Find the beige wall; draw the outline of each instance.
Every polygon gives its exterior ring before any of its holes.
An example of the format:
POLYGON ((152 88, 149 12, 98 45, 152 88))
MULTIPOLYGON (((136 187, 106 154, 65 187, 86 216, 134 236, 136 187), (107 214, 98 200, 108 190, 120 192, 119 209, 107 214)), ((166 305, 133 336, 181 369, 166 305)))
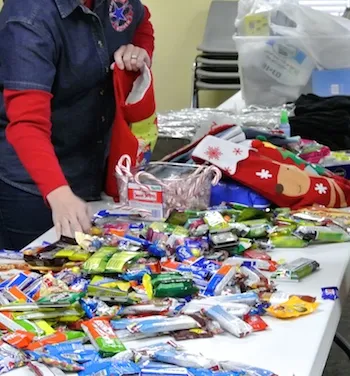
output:
MULTIPOLYGON (((156 50, 153 69, 155 78, 157 102, 158 111, 163 111, 171 109, 178 109, 188 107, 190 103, 192 64, 197 53, 196 48, 201 42, 206 21, 207 15, 211 0, 143 0, 144 4, 148 5, 152 14, 152 21, 154 25, 156 33, 156 50)), ((218 92, 200 92, 200 104, 202 107, 206 106, 215 107, 227 98, 232 93, 218 92)), ((0 9, 4 1, 0 0, 0 9)))
MULTIPOLYGON (((192 70, 192 65, 195 57, 198 53, 196 47, 201 43, 205 26, 207 15, 211 0, 143 0, 143 3, 149 7, 151 12, 156 35, 156 49, 153 68, 156 84, 157 107, 159 111, 184 108, 190 106, 192 70)), ((200 103, 201 107, 207 106, 215 107, 233 93, 217 92, 201 92, 200 94, 200 103)))

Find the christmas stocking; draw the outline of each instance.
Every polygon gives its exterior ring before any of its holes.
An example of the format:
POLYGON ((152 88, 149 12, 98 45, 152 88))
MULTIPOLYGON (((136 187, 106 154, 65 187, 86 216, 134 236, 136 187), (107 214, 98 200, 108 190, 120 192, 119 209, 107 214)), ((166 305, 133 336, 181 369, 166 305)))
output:
POLYGON ((343 178, 333 173, 327 169, 320 165, 316 164, 310 163, 299 157, 290 151, 276 146, 268 142, 262 142, 258 140, 249 140, 249 144, 245 144, 253 148, 258 150, 259 154, 266 157, 283 164, 293 165, 297 167, 302 170, 305 170, 311 175, 328 177, 338 181, 342 185, 346 185, 350 187, 350 181, 343 178))
POLYGON ((139 166, 149 162, 158 137, 158 133, 157 120, 155 112, 155 102, 152 73, 146 65, 140 72, 130 72, 125 70, 121 70, 115 67, 114 74, 114 84, 116 103, 116 114, 112 130, 110 153, 108 160, 105 190, 108 195, 118 199, 118 192, 115 174, 115 167, 122 155, 126 154, 130 155, 133 166, 139 166))
POLYGON ((335 179, 324 176, 318 176, 298 167, 294 164, 280 163, 281 157, 276 161, 259 152, 259 148, 252 147, 261 145, 252 143, 250 148, 243 144, 236 144, 211 136, 207 136, 198 144, 193 153, 193 159, 201 162, 206 161, 220 168, 226 175, 261 194, 272 202, 281 207, 290 207, 294 209, 309 206, 315 204, 319 204, 328 207, 347 207, 350 203, 350 187, 348 183, 345 179, 335 179))
POLYGON ((311 164, 297 156, 297 155, 290 151, 274 145, 268 142, 257 140, 249 140, 249 146, 255 149, 257 149, 260 155, 267 157, 277 162, 284 164, 293 165, 303 170, 307 170, 311 175, 322 176, 331 176, 330 172, 321 166, 313 164, 311 164))

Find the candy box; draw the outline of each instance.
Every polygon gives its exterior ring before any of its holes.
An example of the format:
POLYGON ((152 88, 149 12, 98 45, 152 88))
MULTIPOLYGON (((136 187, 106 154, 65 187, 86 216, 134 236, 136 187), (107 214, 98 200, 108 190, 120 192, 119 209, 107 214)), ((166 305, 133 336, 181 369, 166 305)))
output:
POLYGON ((211 166, 198 166, 178 163, 156 162, 150 163, 146 166, 134 169, 131 168, 131 160, 129 156, 122 156, 118 163, 116 170, 120 202, 135 208, 148 210, 154 219, 159 219, 166 218, 173 209, 205 209, 210 205, 211 185, 216 185, 219 181, 222 175, 218 168, 211 166))

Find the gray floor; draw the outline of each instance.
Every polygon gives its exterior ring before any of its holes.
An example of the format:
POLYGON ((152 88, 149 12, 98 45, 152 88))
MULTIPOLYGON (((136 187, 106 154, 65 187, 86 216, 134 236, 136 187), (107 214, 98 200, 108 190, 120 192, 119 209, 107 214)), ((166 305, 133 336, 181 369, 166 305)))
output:
MULTIPOLYGON (((333 343, 333 344, 327 363, 323 376, 350 376, 350 361, 344 353, 340 350, 338 346, 333 343)), ((338 328, 338 331, 350 342, 350 296, 348 302, 344 308, 342 318, 338 328)))

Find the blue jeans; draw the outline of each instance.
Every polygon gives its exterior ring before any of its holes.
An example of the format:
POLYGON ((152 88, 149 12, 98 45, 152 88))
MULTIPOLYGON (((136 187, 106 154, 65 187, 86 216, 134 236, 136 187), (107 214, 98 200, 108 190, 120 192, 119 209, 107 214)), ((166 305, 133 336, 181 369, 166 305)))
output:
POLYGON ((0 249, 18 250, 24 247, 36 238, 41 235, 53 226, 51 210, 47 207, 42 197, 34 195, 18 189, 0 180, 0 249))

